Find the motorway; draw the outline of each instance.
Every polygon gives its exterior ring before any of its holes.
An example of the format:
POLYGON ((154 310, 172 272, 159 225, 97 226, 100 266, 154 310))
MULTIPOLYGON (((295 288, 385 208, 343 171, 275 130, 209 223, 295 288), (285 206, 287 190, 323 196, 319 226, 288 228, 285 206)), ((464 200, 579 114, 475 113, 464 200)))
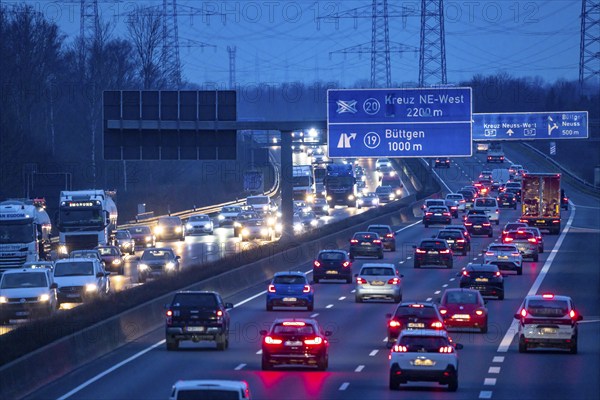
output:
MULTIPOLYGON (((217 352, 212 344, 183 343, 179 352, 167 352, 164 345, 164 329, 159 329, 59 379, 27 397, 31 399, 168 399, 172 383, 181 379, 224 379, 247 380, 255 399, 390 399, 394 398, 469 399, 485 398, 500 399, 598 399, 600 388, 597 378, 600 358, 599 260, 600 225, 598 200, 565 185, 574 207, 563 213, 563 234, 556 236, 545 235, 545 251, 538 262, 525 261, 522 276, 507 275, 505 301, 489 300, 489 332, 484 334, 461 331, 452 332, 453 340, 465 346, 460 352, 459 391, 452 394, 436 384, 412 383, 402 388, 405 393, 388 391, 388 368, 385 314, 396 309, 393 303, 354 303, 353 284, 321 283, 315 287, 315 308, 313 312, 297 310, 266 312, 264 294, 267 282, 257 282, 256 286, 225 300, 237 305, 231 312, 232 326, 229 350, 217 352), (544 350, 519 355, 514 340, 513 316, 526 294, 548 291, 569 295, 584 318, 579 328, 579 355, 544 350), (297 368, 260 371, 260 329, 266 329, 275 318, 284 316, 315 317, 327 330, 332 330, 329 369, 323 372, 297 368)), ((430 267, 414 270, 412 263, 412 245, 435 232, 436 227, 425 229, 417 218, 403 226, 396 226, 398 252, 386 252, 384 261, 396 264, 403 277, 404 300, 431 300, 440 296, 445 287, 458 287, 456 273, 470 261, 481 261, 481 253, 489 243, 497 241, 503 224, 518 218, 518 210, 502 210, 500 224, 495 230, 495 238, 477 237, 473 239, 472 251, 466 256, 456 256, 453 270, 430 267)), ((450 190, 458 190, 487 166, 481 155, 466 159, 455 159, 449 171, 437 171, 450 190)), ((520 163, 534 173, 548 168, 530 162, 519 151, 507 152, 509 160, 520 163)), ((372 260, 358 257, 352 268, 357 272, 361 264, 372 260)), ((298 270, 310 272, 311 264, 300 264, 298 270)))

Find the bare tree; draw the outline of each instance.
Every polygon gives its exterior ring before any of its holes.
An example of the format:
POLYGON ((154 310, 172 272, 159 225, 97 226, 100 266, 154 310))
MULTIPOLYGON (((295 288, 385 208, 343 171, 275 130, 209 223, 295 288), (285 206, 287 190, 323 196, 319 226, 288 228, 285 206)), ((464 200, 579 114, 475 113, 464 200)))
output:
POLYGON ((161 68, 162 28, 163 26, 162 14, 158 8, 153 8, 149 7, 131 14, 127 22, 127 26, 129 37, 132 43, 139 62, 139 73, 144 89, 160 89, 164 83, 164 72, 161 68))

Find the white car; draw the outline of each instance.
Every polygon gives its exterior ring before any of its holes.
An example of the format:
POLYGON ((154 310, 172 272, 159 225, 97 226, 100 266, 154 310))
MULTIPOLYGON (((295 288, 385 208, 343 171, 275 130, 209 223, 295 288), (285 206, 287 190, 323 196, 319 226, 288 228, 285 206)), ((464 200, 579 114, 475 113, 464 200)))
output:
POLYGON ((110 272, 106 272, 102 264, 95 259, 89 258, 70 258, 59 260, 55 263, 55 267, 53 273, 54 280, 58 286, 58 304, 67 303, 84 302, 91 298, 101 295, 108 295, 111 291, 109 278, 110 272))
POLYGON ((251 400, 251 394, 248 384, 244 381, 222 380, 180 380, 174 384, 171 390, 171 394, 169 400, 207 399, 220 399, 243 400, 251 400))
POLYGON ((355 275, 356 280, 355 295, 355 302, 360 303, 367 299, 389 299, 398 304, 402 299, 402 283, 401 279, 403 275, 399 274, 394 265, 389 263, 366 263, 362 265, 359 273, 355 275))
POLYGON ((186 233, 191 235, 199 233, 213 234, 214 226, 210 216, 203 214, 197 214, 189 217, 186 223, 185 227, 186 233))
POLYGON ((523 259, 521 254, 516 246, 512 244, 490 244, 484 255, 484 264, 496 264, 501 271, 507 269, 516 271, 518 275, 522 275, 522 267, 523 259))
POLYGON ((577 354, 578 336, 578 324, 583 318, 576 310, 570 297, 547 293, 540 295, 534 295, 526 296, 518 312, 513 317, 519 321, 518 332, 519 353, 525 353, 531 348, 539 347, 552 348, 564 348, 569 350, 571 354, 577 354))
POLYGON ((52 270, 48 268, 20 268, 18 269, 4 271, 0 277, 0 324, 5 324, 11 319, 18 319, 29 318, 35 316, 51 316, 57 308, 57 297, 56 290, 57 286, 52 277, 52 270))
POLYGON ((498 203, 496 198, 488 197, 482 197, 478 198, 475 198, 472 209, 479 211, 484 211, 489 218, 490 222, 495 222, 496 225, 499 225, 499 208, 498 203))
POLYGON ((376 160, 376 170, 378 171, 383 167, 385 167, 392 168, 391 163, 391 161, 387 158, 380 158, 376 160))
POLYGON ((238 216, 242 211, 242 207, 233 205, 231 206, 226 206, 222 207, 217 217, 217 220, 220 226, 233 225, 236 220, 238 216))
POLYGON ((466 212, 466 202, 463 195, 459 193, 448 193, 445 198, 447 200, 452 200, 456 203, 458 211, 466 212))
POLYGON ((464 347, 460 344, 451 342, 447 332, 443 330, 421 329, 417 330, 402 330, 400 335, 389 356, 389 390, 399 390, 401 384, 411 381, 418 381, 437 382, 443 385, 448 385, 448 390, 452 392, 456 391, 458 387, 458 356, 456 352, 464 347))
POLYGON ((424 214, 429 207, 434 206, 442 206, 442 207, 446 206, 446 203, 444 199, 426 199, 422 205, 421 208, 424 214))

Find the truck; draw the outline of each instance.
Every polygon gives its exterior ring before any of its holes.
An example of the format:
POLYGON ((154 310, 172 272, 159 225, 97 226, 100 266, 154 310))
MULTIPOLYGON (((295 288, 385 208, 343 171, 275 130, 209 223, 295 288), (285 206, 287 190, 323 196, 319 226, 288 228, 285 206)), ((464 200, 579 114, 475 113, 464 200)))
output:
POLYGON ((313 191, 314 187, 314 183, 312 169, 312 165, 302 165, 298 166, 293 166, 293 200, 299 200, 309 202, 311 202, 314 195, 313 191))
POLYGON ((504 161, 505 156, 500 143, 494 143, 491 143, 488 149, 487 154, 487 163, 497 162, 501 163, 505 162, 504 161))
POLYGON ((356 180, 354 176, 353 166, 350 164, 337 164, 332 164, 326 166, 326 174, 324 178, 324 183, 326 194, 326 199, 330 208, 334 208, 336 204, 345 205, 352 207, 356 206, 357 200, 356 180))
POLYGON ((561 201, 560 174, 554 173, 527 173, 523 175, 521 196, 522 206, 522 213, 520 221, 526 223, 530 226, 548 230, 552 234, 559 234, 561 227, 561 220, 560 207, 561 201))
POLYGON ((313 177, 315 188, 315 195, 318 197, 325 197, 324 178, 326 175, 326 168, 322 166, 318 165, 313 165, 313 177))
POLYGON ((60 196, 57 223, 59 234, 59 255, 65 255, 74 250, 91 249, 99 245, 109 245, 111 233, 117 228, 117 207, 112 197, 115 193, 97 189, 89 190, 67 191, 61 191, 60 196))
POLYGON ((43 207, 38 207, 29 200, 8 200, 0 203, 0 270, 19 268, 26 262, 35 262, 47 259, 49 255, 50 245, 51 221, 43 207))

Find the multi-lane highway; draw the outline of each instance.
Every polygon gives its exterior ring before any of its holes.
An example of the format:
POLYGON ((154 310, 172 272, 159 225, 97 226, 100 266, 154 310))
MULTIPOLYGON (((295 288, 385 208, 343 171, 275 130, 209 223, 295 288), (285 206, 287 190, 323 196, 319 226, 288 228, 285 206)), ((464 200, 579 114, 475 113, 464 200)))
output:
MULTIPOLYGON (((390 392, 387 384, 388 368, 385 314, 394 311, 393 303, 354 303, 353 284, 321 283, 315 286, 315 311, 287 310, 266 312, 264 293, 266 282, 257 282, 256 286, 224 300, 236 303, 231 313, 232 329, 229 349, 224 352, 216 351, 212 345, 185 343, 179 352, 167 352, 164 345, 164 329, 159 329, 59 379, 31 395, 30 399, 168 399, 171 385, 177 380, 210 378, 247 380, 256 399, 354 399, 431 398, 467 399, 488 398, 559 399, 598 398, 600 387, 596 377, 599 366, 600 344, 598 340, 600 330, 598 248, 600 242, 598 200, 566 186, 574 207, 563 213, 563 235, 545 237, 545 251, 538 262, 525 261, 523 276, 507 275, 505 301, 489 300, 490 327, 488 333, 452 332, 453 339, 461 344, 458 393, 450 393, 435 384, 409 384, 403 389, 406 393, 390 392), (512 340, 514 335, 513 315, 526 294, 547 291, 569 295, 584 318, 579 330, 579 355, 548 351, 520 354, 512 340), (274 318, 283 316, 314 317, 328 330, 332 330, 329 369, 324 372, 296 368, 260 371, 260 329, 267 328, 274 318)), ((436 228, 424 228, 417 217, 406 225, 396 227, 398 252, 385 254, 385 262, 394 263, 403 275, 404 300, 420 300, 437 299, 446 287, 458 287, 456 273, 470 261, 482 261, 481 251, 497 240, 503 223, 517 219, 518 211, 502 210, 500 223, 493 238, 478 237, 473 240, 472 251, 466 256, 456 256, 453 270, 430 267, 414 270, 412 263, 412 244, 434 233, 436 228)), ((450 190, 455 190, 472 180, 474 175, 486 166, 481 156, 455 161, 448 171, 437 171, 450 190)), ((508 151, 508 158, 523 164, 531 171, 545 171, 548 167, 534 164, 517 151, 508 151)), ((363 263, 373 260, 358 258, 353 265, 355 273, 363 263)), ((309 273, 311 264, 300 264, 297 269, 309 273)), ((187 239, 182 250, 189 252, 187 239)))

